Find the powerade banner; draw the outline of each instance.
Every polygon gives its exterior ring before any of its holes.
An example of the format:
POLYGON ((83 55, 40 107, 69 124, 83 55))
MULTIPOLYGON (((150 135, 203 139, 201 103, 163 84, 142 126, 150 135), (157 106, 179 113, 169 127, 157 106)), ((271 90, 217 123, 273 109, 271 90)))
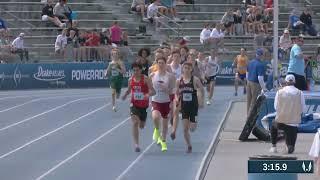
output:
MULTIPOLYGON (((104 76, 108 63, 64 63, 58 64, 0 64, 0 90, 21 89, 32 89, 55 88, 84 88, 105 87, 109 87, 109 78, 104 76)), ((234 83, 234 78, 236 71, 232 66, 232 61, 225 61, 220 65, 217 80, 217 84, 224 85, 230 85, 234 83)), ((130 69, 130 64, 126 64, 127 73, 125 75, 124 87, 126 86, 128 77, 132 76, 132 72, 130 69)), ((271 74, 271 65, 267 63, 267 74, 271 74)), ((282 74, 286 74, 286 66, 283 66, 282 74)))

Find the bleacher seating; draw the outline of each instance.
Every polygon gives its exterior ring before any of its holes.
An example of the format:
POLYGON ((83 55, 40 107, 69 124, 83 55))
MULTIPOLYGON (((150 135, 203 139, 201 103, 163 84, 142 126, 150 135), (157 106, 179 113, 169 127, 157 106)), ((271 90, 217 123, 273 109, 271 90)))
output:
MULTIPOLYGON (((26 45, 31 49, 30 53, 32 58, 38 60, 48 60, 52 59, 54 52, 54 42, 58 33, 57 28, 52 27, 48 27, 46 23, 41 22, 40 15, 43 4, 40 3, 40 0, 7 0, 0 2, 0 16, 6 19, 11 30, 11 34, 15 36, 22 31, 26 31, 26 45)), ((99 29, 110 26, 115 18, 119 21, 120 26, 129 32, 129 39, 130 46, 133 52, 137 52, 139 48, 145 47, 156 48, 160 43, 156 37, 140 35, 136 37, 138 26, 145 23, 139 21, 139 16, 127 13, 131 4, 131 0, 108 0, 103 1, 93 0, 78 0, 69 2, 70 7, 78 13, 79 29, 99 29)), ((204 23, 211 23, 220 21, 223 15, 228 8, 239 8, 239 0, 196 0, 196 5, 178 5, 178 11, 179 17, 184 19, 178 22, 182 27, 183 34, 190 36, 192 40, 190 44, 191 48, 200 48, 199 35, 204 23)), ((227 36, 225 42, 225 46, 228 50, 229 54, 227 58, 231 58, 238 52, 240 47, 245 46, 249 51, 253 51, 253 36, 227 36)), ((280 34, 287 27, 288 19, 292 7, 286 4, 282 4, 280 0, 279 30, 280 34)), ((317 37, 306 37, 304 49, 309 53, 313 53, 317 45, 320 41, 317 37)), ((178 35, 171 30, 173 28, 162 28, 161 30, 172 37, 179 38, 178 35)), ((314 12, 319 12, 320 8, 320 1, 316 0, 312 0, 314 12)), ((320 25, 320 17, 315 14, 313 22, 320 25)), ((153 34, 152 29, 148 28, 149 34, 153 34)))

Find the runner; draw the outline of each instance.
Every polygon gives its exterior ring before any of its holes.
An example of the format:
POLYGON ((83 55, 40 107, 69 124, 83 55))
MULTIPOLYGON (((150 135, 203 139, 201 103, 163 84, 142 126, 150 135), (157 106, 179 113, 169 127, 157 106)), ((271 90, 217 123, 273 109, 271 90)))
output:
POLYGON ((170 104, 171 102, 170 98, 170 94, 171 94, 175 84, 174 76, 170 73, 166 71, 167 68, 166 59, 163 57, 156 59, 157 65, 159 70, 149 75, 152 80, 153 86, 156 91, 156 95, 152 97, 152 116, 154 123, 154 127, 153 140, 157 141, 158 142, 156 143, 161 145, 161 149, 163 152, 168 150, 167 149, 166 139, 168 128, 168 115, 170 111, 170 104), (160 121, 162 118, 162 132, 161 137, 159 132, 160 126, 160 121))
POLYGON ((137 63, 133 63, 132 66, 133 74, 131 78, 129 79, 128 84, 128 89, 122 98, 124 101, 131 92, 131 106, 130 104, 131 117, 133 124, 132 133, 135 146, 135 152, 140 152, 141 150, 139 146, 139 126, 141 130, 142 129, 146 126, 145 125, 147 117, 147 109, 149 105, 149 97, 154 95, 155 91, 153 87, 150 79, 146 76, 142 74, 142 70, 143 68, 141 64, 137 63))
POLYGON ((110 77, 110 83, 112 91, 112 102, 113 108, 112 106, 113 111, 117 112, 116 103, 116 97, 117 99, 120 97, 123 80, 123 75, 124 75, 126 71, 125 67, 123 63, 120 59, 119 57, 120 53, 118 49, 114 48, 111 53, 111 58, 112 60, 107 69, 106 74, 107 75, 110 77))
POLYGON ((208 57, 208 62, 206 66, 205 74, 207 83, 207 88, 208 96, 207 105, 211 105, 212 100, 213 96, 216 79, 217 74, 219 70, 219 67, 220 61, 218 57, 217 51, 215 50, 214 50, 211 52, 211 56, 208 57))
MULTIPOLYGON (((204 93, 204 89, 200 80, 200 79, 192 75, 192 69, 193 71, 192 64, 187 62, 183 64, 183 72, 182 76, 179 81, 177 79, 176 86, 178 87, 176 93, 176 101, 181 104, 181 109, 182 117, 184 125, 184 136, 187 146, 187 153, 191 153, 192 152, 192 148, 190 135, 189 131, 193 132, 196 129, 197 125, 196 117, 198 114, 198 106, 199 108, 197 92, 201 94, 203 94, 204 93)), ((204 107, 200 104, 200 108, 204 107)), ((200 95, 199 97, 203 97, 204 96, 200 95)))
POLYGON ((237 71, 236 75, 235 76, 235 91, 234 95, 237 96, 238 94, 238 90, 239 82, 240 82, 244 85, 243 94, 246 94, 246 76, 247 70, 248 58, 246 54, 246 50, 245 48, 241 48, 240 53, 240 55, 237 55, 232 65, 234 67, 236 67, 237 71))

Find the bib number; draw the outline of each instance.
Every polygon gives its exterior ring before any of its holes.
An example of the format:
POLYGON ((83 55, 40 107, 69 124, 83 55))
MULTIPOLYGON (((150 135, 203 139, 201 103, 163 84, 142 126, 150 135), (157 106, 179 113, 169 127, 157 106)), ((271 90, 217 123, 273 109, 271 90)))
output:
POLYGON ((144 100, 144 94, 140 92, 136 92, 132 95, 134 96, 134 100, 144 100))
POLYGON ((188 102, 192 101, 192 93, 183 93, 183 100, 184 102, 188 102))
POLYGON ((119 74, 120 73, 116 70, 112 70, 112 73, 111 71, 112 76, 118 76, 119 74))

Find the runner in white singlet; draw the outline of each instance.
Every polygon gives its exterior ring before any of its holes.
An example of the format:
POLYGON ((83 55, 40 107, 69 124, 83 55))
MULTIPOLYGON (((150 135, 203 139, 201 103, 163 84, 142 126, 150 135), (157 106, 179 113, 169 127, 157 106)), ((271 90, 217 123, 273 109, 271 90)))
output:
POLYGON ((213 96, 216 79, 219 69, 219 63, 220 63, 217 52, 216 50, 213 50, 211 54, 212 55, 208 57, 208 61, 206 65, 205 75, 206 77, 207 84, 207 88, 208 96, 207 105, 211 105, 211 103, 213 96))

